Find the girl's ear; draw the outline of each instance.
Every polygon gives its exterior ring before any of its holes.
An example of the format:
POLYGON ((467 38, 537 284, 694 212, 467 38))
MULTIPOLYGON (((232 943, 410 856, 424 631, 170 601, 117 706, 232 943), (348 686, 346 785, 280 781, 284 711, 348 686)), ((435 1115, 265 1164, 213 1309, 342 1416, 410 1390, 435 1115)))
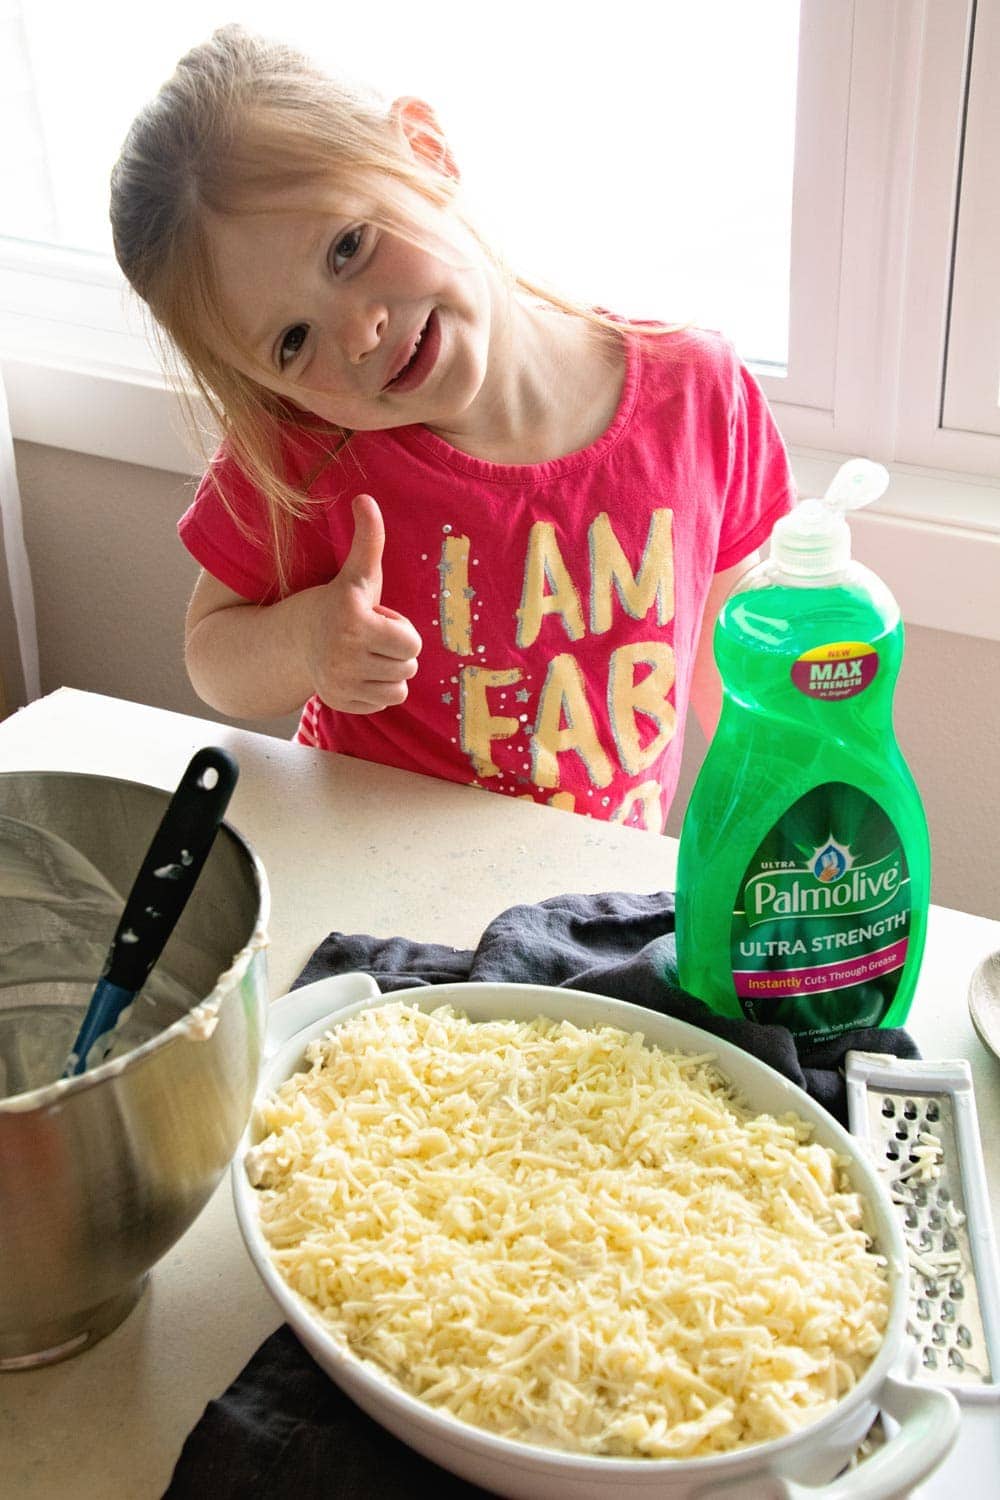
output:
POLYGON ((412 152, 426 165, 443 175, 458 179, 460 175, 454 158, 435 115, 430 106, 418 98, 406 96, 395 100, 392 106, 392 117, 404 135, 412 152))

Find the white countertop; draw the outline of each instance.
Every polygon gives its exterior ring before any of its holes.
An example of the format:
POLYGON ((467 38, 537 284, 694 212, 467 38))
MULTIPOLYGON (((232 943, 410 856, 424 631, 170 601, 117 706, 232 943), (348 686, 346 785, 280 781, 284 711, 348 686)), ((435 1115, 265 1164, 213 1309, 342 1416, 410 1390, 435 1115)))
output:
MULTIPOLYGON (((472 948, 489 919, 510 905, 577 891, 672 889, 677 857, 673 840, 224 727, 202 720, 63 688, 0 723, 0 770, 66 769, 137 780, 173 790, 193 750, 211 741, 233 751, 242 773, 227 819, 253 846, 266 868, 272 895, 269 971, 272 998, 283 994, 330 930, 404 936, 472 948)), ((227 1176, 192 1228, 157 1265, 136 1311, 103 1342, 75 1359, 40 1370, 0 1375, 0 1492, 15 1500, 160 1500, 184 1440, 209 1400, 224 1391, 280 1319, 243 1249, 233 1216, 227 1176)), ((972 1066, 995 1220, 1000 1225, 1000 1065, 979 1041, 969 1019, 965 994, 977 962, 1000 946, 1000 923, 937 907, 932 910, 922 974, 908 1027, 926 1057, 966 1057, 972 1066)))

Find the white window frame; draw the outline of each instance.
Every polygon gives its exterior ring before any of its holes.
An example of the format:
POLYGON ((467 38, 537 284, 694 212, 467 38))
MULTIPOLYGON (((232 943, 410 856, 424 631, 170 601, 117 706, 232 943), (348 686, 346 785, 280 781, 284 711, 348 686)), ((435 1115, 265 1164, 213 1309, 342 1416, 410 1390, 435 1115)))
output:
MULTIPOLYGON (((791 261, 789 357, 785 373, 755 367, 791 451, 801 490, 814 491, 835 468, 838 455, 866 454, 890 465, 894 484, 875 512, 858 516, 854 527, 866 562, 884 556, 887 576, 911 621, 1000 640, 1000 442, 1000 433, 961 430, 969 409, 959 377, 963 344, 947 313, 965 315, 961 296, 949 307, 955 192, 965 121, 963 88, 970 27, 977 20, 970 130, 982 133, 996 128, 988 91, 979 110, 975 73, 1000 63, 1000 0, 803 0, 791 261), (949 557, 950 584, 929 590, 937 559, 949 557), (947 400, 940 393, 948 359, 947 400)), ((115 266, 102 256, 0 240, 0 336, 13 431, 19 439, 183 473, 197 473, 201 462, 188 445, 176 397, 167 388, 142 333, 142 319, 115 266)), ((1000 226, 982 218, 999 199, 996 166, 979 146, 965 153, 962 181, 977 211, 963 209, 957 266, 969 287, 1000 262, 1000 226)), ((1000 283, 994 276, 996 327, 1000 331, 1000 283)))
MULTIPOLYGON (((845 4, 832 4, 802 28, 801 86, 808 87, 811 50, 825 53, 825 104, 848 122, 843 151, 837 152, 808 113, 800 121, 795 160, 827 175, 829 200, 842 196, 843 213, 835 231, 834 275, 820 276, 814 248, 804 260, 792 253, 792 328, 812 325, 813 361, 826 349, 829 400, 802 400, 794 386, 761 371, 761 381, 788 442, 797 448, 866 454, 923 480, 942 470, 938 519, 948 522, 957 510, 976 528, 1000 531, 1000 412, 989 396, 1000 384, 1000 164, 988 145, 1000 138, 1000 99, 988 83, 1000 64, 1000 0, 856 0, 849 44, 844 32, 823 37, 822 28, 845 4), (964 86, 973 17, 977 23, 967 118, 964 86), (952 286, 956 183, 961 173, 962 198, 952 286), (847 44, 851 54, 845 77, 842 48, 847 44), (833 91, 837 80, 847 89, 839 99, 833 91), (835 336, 826 334, 835 308, 835 336)), ((931 515, 933 508, 929 487, 896 485, 886 507, 931 515)), ((797 198, 792 222, 802 223, 811 210, 797 198)), ((794 371, 795 347, 790 350, 789 375, 794 371)))
POLYGON ((797 109, 790 270, 789 346, 786 372, 778 375, 761 364, 753 367, 773 406, 782 408, 789 440, 816 432, 827 448, 832 415, 838 331, 837 317, 844 183, 847 165, 847 129, 852 45, 851 0, 831 5, 820 0, 803 0, 800 15, 799 52, 799 97, 810 101, 809 108, 797 109))
POLYGON ((1000 95, 992 82, 1000 69, 1000 4, 979 6, 971 62, 971 79, 961 167, 961 205, 958 213, 947 349, 944 366, 944 391, 941 426, 945 431, 989 433, 1000 440, 1000 197, 1000 95))

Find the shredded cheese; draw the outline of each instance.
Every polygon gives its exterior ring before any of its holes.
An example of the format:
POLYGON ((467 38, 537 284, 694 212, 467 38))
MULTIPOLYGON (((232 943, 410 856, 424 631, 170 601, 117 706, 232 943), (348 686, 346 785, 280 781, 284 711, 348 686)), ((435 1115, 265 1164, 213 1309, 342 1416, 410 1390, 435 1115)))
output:
POLYGON ((444 1006, 430 1013, 397 1002, 362 1012, 309 1048, 309 1070, 288 1080, 263 1110, 264 1136, 246 1160, 269 1247, 279 1270, 354 1355, 372 1361, 413 1395, 464 1420, 512 1438, 594 1454, 686 1458, 732 1450, 790 1432, 821 1416, 854 1384, 880 1347, 888 1318, 889 1292, 884 1258, 873 1252, 863 1227, 863 1203, 845 1175, 846 1160, 810 1140, 811 1127, 795 1115, 754 1115, 708 1055, 669 1053, 622 1031, 547 1020, 473 1023, 444 1006))

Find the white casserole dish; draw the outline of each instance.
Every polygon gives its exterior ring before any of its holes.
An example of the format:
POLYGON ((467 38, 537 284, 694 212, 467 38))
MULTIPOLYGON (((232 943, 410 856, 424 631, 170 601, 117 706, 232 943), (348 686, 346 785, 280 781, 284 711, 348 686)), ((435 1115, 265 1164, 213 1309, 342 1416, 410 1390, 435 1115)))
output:
POLYGON ((758 1110, 776 1113, 792 1110, 815 1126, 815 1139, 851 1159, 850 1178, 870 1205, 871 1231, 889 1263, 891 1291, 890 1318, 883 1346, 857 1385, 827 1415, 792 1435, 723 1455, 691 1460, 603 1458, 515 1442, 472 1426, 407 1394, 372 1364, 353 1355, 329 1332, 311 1305, 288 1286, 274 1266, 257 1217, 257 1195, 247 1179, 243 1158, 261 1135, 256 1108, 238 1149, 232 1173, 237 1220, 252 1260, 293 1331, 318 1364, 359 1407, 405 1443, 443 1467, 509 1500, 605 1500, 622 1495, 669 1497, 673 1500, 730 1495, 743 1500, 888 1500, 905 1496, 941 1462, 954 1442, 960 1415, 950 1393, 910 1379, 914 1350, 905 1329, 907 1311, 906 1256, 901 1229, 882 1186, 855 1139, 795 1085, 742 1050, 685 1023, 637 1006, 582 992, 536 986, 469 983, 432 986, 382 995, 368 975, 350 974, 305 987, 272 1004, 258 1103, 303 1066, 306 1044, 366 1006, 403 1001, 430 1010, 447 1003, 476 1021, 501 1018, 529 1020, 541 1015, 567 1019, 580 1026, 608 1025, 643 1034, 649 1042, 667 1049, 714 1053, 719 1065, 758 1110), (891 1440, 858 1468, 841 1473, 881 1410, 899 1426, 891 1440))

